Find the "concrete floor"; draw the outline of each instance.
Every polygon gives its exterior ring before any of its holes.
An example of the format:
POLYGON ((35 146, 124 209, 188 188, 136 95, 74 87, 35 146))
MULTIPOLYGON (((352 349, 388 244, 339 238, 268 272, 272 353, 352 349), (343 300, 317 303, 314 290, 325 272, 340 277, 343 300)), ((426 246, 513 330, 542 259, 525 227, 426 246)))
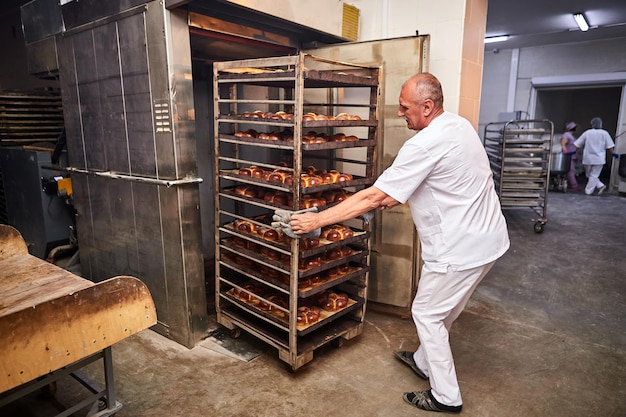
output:
MULTIPOLYGON (((505 212, 513 245, 481 284, 466 309, 451 329, 451 342, 464 401, 463 415, 469 417, 549 417, 626 416, 626 198, 613 194, 589 196, 579 193, 550 192, 548 203, 548 222, 543 233, 533 232, 534 213, 528 209, 505 212)), ((232 358, 201 345, 189 350, 149 330, 144 331, 113 346, 118 399, 123 405, 118 417, 165 416, 275 417, 288 416, 331 416, 396 417, 430 415, 405 404, 400 396, 407 390, 424 389, 429 386, 391 356, 394 349, 415 349, 418 344, 412 320, 395 315, 382 314, 369 309, 363 334, 338 348, 324 347, 316 351, 314 360, 296 373, 289 372, 273 348, 263 347, 259 356, 248 362, 232 358)), ((42 410, 54 404, 32 397, 1 409, 0 416, 40 417, 42 410)), ((61 381, 56 402, 64 403, 80 396, 73 383, 61 381)), ((101 377, 100 366, 91 366, 86 373, 97 380, 101 377)))

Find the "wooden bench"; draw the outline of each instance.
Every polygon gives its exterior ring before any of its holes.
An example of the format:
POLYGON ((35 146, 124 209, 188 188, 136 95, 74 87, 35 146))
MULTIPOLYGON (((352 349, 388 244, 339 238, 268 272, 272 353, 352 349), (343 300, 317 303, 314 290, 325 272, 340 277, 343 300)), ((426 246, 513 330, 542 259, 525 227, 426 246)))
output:
POLYGON ((90 397, 57 415, 61 417, 68 416, 92 403, 104 404, 106 408, 89 412, 90 416, 110 416, 118 412, 122 405, 115 398, 111 345, 155 324, 157 319, 155 306, 149 291, 145 284, 137 278, 129 276, 119 276, 97 283, 82 278, 52 264, 30 255, 23 239, 17 230, 10 226, 0 224, 0 407, 49 384, 68 374, 77 375, 79 369, 97 360, 103 359, 105 375, 105 388, 101 390, 83 379, 83 385, 91 391, 90 397))

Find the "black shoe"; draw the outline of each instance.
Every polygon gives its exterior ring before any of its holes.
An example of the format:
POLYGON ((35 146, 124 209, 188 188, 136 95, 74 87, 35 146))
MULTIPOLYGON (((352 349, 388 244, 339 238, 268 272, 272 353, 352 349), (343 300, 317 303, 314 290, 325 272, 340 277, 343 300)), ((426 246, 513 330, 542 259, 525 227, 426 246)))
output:
POLYGON ((419 377, 425 380, 428 380, 428 378, 417 366, 414 360, 413 356, 413 352, 403 351, 394 351, 394 356, 400 360, 405 364, 411 368, 419 377))
POLYGON ((460 413, 462 409, 462 405, 456 406, 450 406, 439 403, 434 397, 430 389, 428 390, 404 393, 403 398, 405 402, 420 409, 428 411, 441 412, 460 413))

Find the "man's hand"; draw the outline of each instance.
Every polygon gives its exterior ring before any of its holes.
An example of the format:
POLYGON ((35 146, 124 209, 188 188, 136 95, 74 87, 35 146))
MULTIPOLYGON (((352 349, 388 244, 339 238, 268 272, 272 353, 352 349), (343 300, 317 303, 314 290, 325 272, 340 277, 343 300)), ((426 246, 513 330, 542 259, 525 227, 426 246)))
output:
POLYGON ((397 201, 391 198, 385 193, 373 186, 371 186, 356 193, 338 204, 318 213, 305 213, 292 215, 290 225, 295 234, 304 234, 328 225, 341 222, 345 220, 355 218, 381 206, 381 202, 385 201, 388 208, 397 205, 397 201))
POLYGON ((297 234, 301 234, 308 233, 321 227, 318 221, 319 213, 306 212, 308 213, 296 214, 292 215, 290 225, 293 231, 297 234))

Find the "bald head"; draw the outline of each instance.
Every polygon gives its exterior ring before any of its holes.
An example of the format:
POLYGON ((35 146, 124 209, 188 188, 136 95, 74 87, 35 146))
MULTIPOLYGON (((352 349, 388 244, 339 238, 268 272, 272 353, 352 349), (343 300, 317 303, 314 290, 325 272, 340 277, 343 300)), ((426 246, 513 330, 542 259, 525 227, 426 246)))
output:
POLYGON ((416 102, 426 99, 431 99, 436 107, 443 107, 443 94, 441 84, 435 76, 429 73, 418 73, 407 80, 403 86, 403 89, 406 88, 414 95, 416 102))
POLYGON ((443 105, 443 94, 441 85, 438 79, 433 75, 429 73, 418 73, 410 78, 404 83, 400 94, 398 116, 405 118, 408 128, 414 130, 420 130, 424 128, 436 117, 444 112, 443 105))

